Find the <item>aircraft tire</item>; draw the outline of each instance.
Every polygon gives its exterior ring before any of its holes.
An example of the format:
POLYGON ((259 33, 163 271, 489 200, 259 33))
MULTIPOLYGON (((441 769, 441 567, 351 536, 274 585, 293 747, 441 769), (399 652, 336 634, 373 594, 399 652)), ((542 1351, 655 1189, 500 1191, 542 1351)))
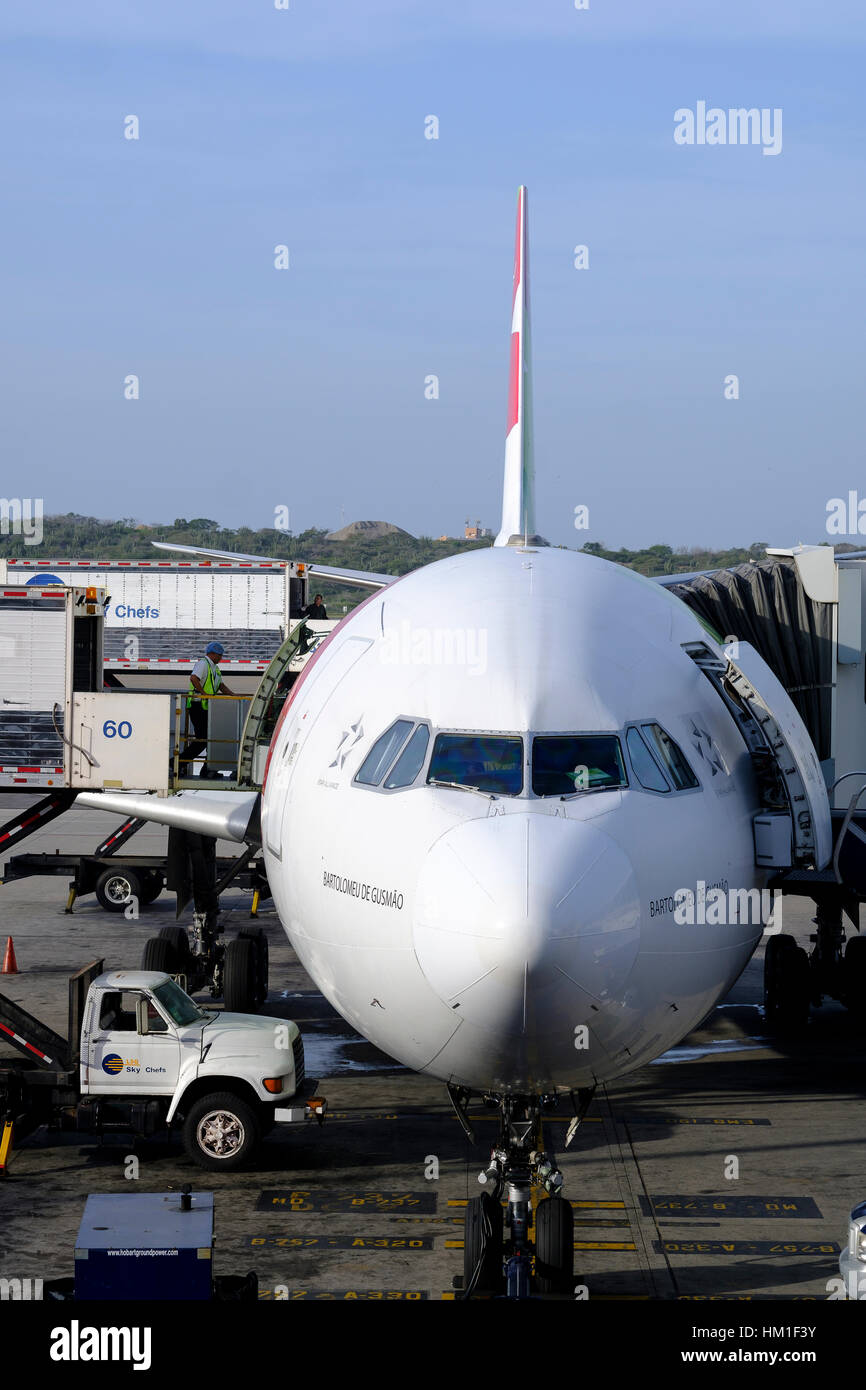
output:
POLYGON ((141 885, 140 899, 141 905, 148 905, 157 899, 163 891, 164 883, 162 872, 154 870, 148 870, 141 885))
POLYGON ((503 1288, 503 1224, 501 1208, 488 1192, 467 1201, 464 1228, 464 1290, 468 1290, 480 1260, 481 1266, 477 1279, 472 1288, 473 1293, 500 1293, 503 1288))
POLYGON ((812 992, 808 954, 788 933, 769 937, 764 958, 764 1004, 766 1025, 782 1031, 789 1032, 804 1027, 808 1019, 812 992))
POLYGON ((223 991, 224 1005, 227 1012, 255 1013, 259 1002, 258 968, 255 944, 249 937, 241 936, 230 941, 226 946, 223 975, 223 991))
POLYGON ((537 1206, 535 1214, 535 1279, 538 1292, 544 1294, 572 1294, 574 1257, 574 1225, 573 1210, 570 1203, 561 1197, 543 1199, 537 1206))
POLYGON ((846 1008, 853 1015, 866 1023, 866 937, 854 936, 847 942, 843 963, 844 1001, 846 1008))
POLYGON ((161 935, 148 939, 145 943, 143 952, 141 969, 145 971, 158 971, 170 974, 179 973, 179 966, 175 949, 171 941, 161 935))
POLYGON ((267 937, 261 927, 244 928, 239 933, 239 938, 246 938, 253 942, 256 960, 256 1001, 259 1005, 266 1000, 268 991, 269 963, 269 951, 267 937))
POLYGON ((175 969, 172 973, 187 973, 190 954, 189 940, 185 928, 178 926, 168 926, 161 928, 158 939, 170 942, 176 964, 175 969))

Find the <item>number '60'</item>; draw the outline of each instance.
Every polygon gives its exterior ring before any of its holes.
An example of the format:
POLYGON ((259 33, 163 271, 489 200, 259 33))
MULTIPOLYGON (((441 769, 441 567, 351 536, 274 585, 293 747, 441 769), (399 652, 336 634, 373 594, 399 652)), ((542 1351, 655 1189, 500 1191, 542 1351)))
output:
POLYGON ((112 720, 108 720, 104 722, 102 731, 105 737, 110 738, 117 736, 123 739, 128 739, 132 733, 132 724, 128 721, 121 721, 118 725, 112 720))

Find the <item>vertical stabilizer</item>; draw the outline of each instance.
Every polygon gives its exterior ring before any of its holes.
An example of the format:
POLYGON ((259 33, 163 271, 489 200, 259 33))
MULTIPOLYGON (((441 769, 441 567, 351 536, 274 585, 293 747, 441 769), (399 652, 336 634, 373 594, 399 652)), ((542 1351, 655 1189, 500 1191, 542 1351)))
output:
POLYGON ((510 368, 501 528, 494 543, 498 546, 523 543, 524 539, 539 541, 535 534, 534 479, 532 435, 527 237, 527 189, 522 185, 518 191, 512 310, 510 368))

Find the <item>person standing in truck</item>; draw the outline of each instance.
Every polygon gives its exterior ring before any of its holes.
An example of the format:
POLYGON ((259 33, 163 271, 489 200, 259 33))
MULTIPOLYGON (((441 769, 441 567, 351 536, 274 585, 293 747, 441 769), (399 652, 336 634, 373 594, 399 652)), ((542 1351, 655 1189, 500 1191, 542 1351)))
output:
POLYGON ((307 606, 304 612, 304 617, 308 619, 319 620, 327 620, 328 617, 321 594, 316 594, 313 603, 307 606))
MULTIPOLYGON (((179 767, 180 776, 186 778, 191 761, 206 749, 208 733, 208 697, 219 694, 234 695, 222 680, 219 663, 225 654, 225 648, 219 642, 212 642, 207 646, 205 656, 196 663, 191 673, 187 704, 188 719, 195 735, 194 739, 186 744, 182 751, 179 767)), ((205 762, 199 774, 200 778, 213 775, 205 762)))

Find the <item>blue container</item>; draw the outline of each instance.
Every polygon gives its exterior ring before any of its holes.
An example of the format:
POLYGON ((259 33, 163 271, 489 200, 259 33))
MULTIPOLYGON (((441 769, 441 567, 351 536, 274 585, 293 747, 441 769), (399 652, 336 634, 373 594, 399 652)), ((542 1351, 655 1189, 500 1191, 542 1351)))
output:
POLYGON ((213 1193, 196 1193, 190 1195, 191 1209, 183 1211, 181 1194, 132 1193, 128 1194, 95 1194, 88 1196, 75 1247, 75 1299, 150 1300, 209 1300, 212 1295, 213 1193))

